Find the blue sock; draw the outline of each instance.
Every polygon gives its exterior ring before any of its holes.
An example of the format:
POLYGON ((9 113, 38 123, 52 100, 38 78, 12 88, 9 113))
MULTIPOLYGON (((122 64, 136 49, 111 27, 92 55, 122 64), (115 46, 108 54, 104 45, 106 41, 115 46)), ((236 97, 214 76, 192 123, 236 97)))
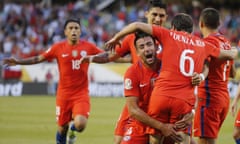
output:
POLYGON ((56 143, 59 144, 66 144, 66 135, 61 135, 58 131, 56 134, 56 143))
POLYGON ((235 140, 236 144, 240 144, 240 139, 237 139, 235 140))

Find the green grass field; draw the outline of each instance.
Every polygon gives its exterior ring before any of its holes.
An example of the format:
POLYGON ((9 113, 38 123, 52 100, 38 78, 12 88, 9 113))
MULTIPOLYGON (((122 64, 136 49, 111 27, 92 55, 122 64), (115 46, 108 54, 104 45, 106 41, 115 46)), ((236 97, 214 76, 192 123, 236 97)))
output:
MULTIPOLYGON (((57 127, 55 120, 55 97, 47 96, 24 96, 20 97, 0 97, 0 144, 55 144, 55 134, 57 127)), ((91 113, 88 125, 86 129, 83 133, 77 135, 77 143, 86 144, 113 144, 113 132, 115 125, 117 119, 124 103, 124 98, 97 98, 93 97, 95 98, 91 98, 91 113)), ((232 138, 233 124, 234 118, 229 114, 221 130, 219 137, 218 144, 235 144, 232 138)))

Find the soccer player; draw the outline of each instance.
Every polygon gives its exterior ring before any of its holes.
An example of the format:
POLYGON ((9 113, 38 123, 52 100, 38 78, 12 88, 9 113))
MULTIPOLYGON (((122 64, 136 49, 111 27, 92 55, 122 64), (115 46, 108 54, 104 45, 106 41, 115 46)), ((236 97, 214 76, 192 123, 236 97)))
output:
MULTIPOLYGON (((210 57, 207 62, 207 66, 209 67, 208 74, 205 80, 200 85, 198 88, 198 103, 194 120, 194 136, 198 137, 198 144, 215 144, 217 139, 218 134, 222 124, 226 117, 229 109, 229 105, 230 99, 228 89, 228 79, 230 76, 233 77, 235 76, 235 70, 233 64, 233 60, 221 60, 216 58, 210 57)), ((220 24, 220 18, 219 13, 216 9, 212 8, 206 8, 200 13, 199 27, 203 35, 204 39, 214 45, 218 48, 227 50, 231 48, 230 41, 223 36, 223 35, 218 32, 218 28, 220 24)))
MULTIPOLYGON (((25 59, 16 59, 12 58, 4 59, 3 63, 10 66, 15 65, 28 65, 40 63, 47 60, 56 59, 58 64, 59 72, 60 74, 58 87, 56 101, 56 117, 58 125, 58 128, 56 136, 56 144, 66 144, 66 139, 69 123, 73 119, 75 124, 71 126, 70 129, 78 132, 82 132, 85 128, 87 124, 88 119, 90 110, 90 100, 88 89, 88 71, 89 63, 85 63, 81 64, 80 61, 81 58, 87 55, 92 55, 104 52, 98 48, 93 44, 83 40, 79 40, 80 35, 81 31, 80 21, 76 19, 69 19, 65 22, 64 29, 64 33, 66 37, 66 40, 58 43, 53 44, 48 50, 43 53, 43 54, 25 59)), ((71 135, 69 139, 68 144, 74 143, 75 137, 71 135)))
MULTIPOLYGON (((240 108, 238 111, 237 117, 235 118, 234 127, 233 133, 233 137, 236 143, 236 144, 240 144, 240 108)), ((235 116, 237 109, 237 104, 240 98, 240 84, 239 82, 238 87, 237 93, 232 102, 231 106, 231 110, 232 116, 235 116)))
POLYGON ((124 94, 126 98, 126 104, 129 115, 127 122, 124 126, 125 130, 121 144, 132 144, 130 143, 144 144, 148 143, 148 136, 146 133, 146 125, 144 124, 144 120, 147 114, 148 103, 153 87, 155 79, 158 75, 160 70, 161 64, 160 60, 158 60, 156 56, 157 46, 154 39, 151 35, 139 31, 135 33, 135 37, 134 44, 136 48, 138 55, 140 59, 128 68, 124 76, 124 94))
MULTIPOLYGON (((163 26, 167 19, 167 14, 166 5, 161 2, 162 1, 156 0, 150 0, 149 2, 148 9, 145 13, 145 18, 147 19, 147 23, 150 24, 159 26, 163 26)), ((138 61, 138 56, 136 52, 136 47, 135 49, 134 43, 135 35, 133 34, 129 34, 129 35, 125 37, 121 43, 121 47, 119 47, 119 46, 115 48, 115 57, 112 59, 114 60, 120 57, 130 53, 132 61, 132 63, 134 63, 138 61)), ((119 118, 115 128, 114 135, 114 143, 116 144, 120 144, 122 137, 124 133, 124 127, 128 119, 128 114, 126 105, 125 105, 119 118)), ((161 49, 161 45, 157 46, 161 49)))
MULTIPOLYGON (((194 87, 191 83, 191 78, 194 72, 201 73, 203 66, 204 60, 210 55, 215 57, 224 58, 234 59, 237 54, 237 49, 229 50, 221 50, 197 37, 190 34, 193 28, 193 23, 192 19, 189 15, 182 13, 175 15, 172 21, 172 29, 170 30, 160 27, 139 22, 132 23, 125 27, 119 32, 110 40, 106 44, 107 47, 111 48, 115 46, 121 38, 125 36, 130 33, 140 30, 152 35, 161 43, 163 47, 162 54, 162 65, 160 74, 156 80, 152 94, 150 98, 149 105, 148 114, 155 119, 163 123, 174 123, 182 118, 184 114, 191 112, 195 101, 194 92, 194 87)), ((160 131, 155 129, 149 129, 148 132, 152 135, 152 139, 158 140, 159 133, 162 133, 164 136, 164 131, 160 131)), ((183 133, 184 137, 183 143, 190 143, 190 138, 188 134, 183 133)), ((188 128, 180 131, 187 132, 188 128)))

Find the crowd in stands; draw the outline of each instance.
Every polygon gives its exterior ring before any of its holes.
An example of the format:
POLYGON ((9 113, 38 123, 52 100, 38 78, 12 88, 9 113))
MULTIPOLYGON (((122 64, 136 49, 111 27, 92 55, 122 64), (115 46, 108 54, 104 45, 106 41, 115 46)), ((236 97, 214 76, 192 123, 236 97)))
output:
MULTIPOLYGON (((134 21, 144 21, 144 11, 147 5, 145 0, 140 0, 135 4, 126 6, 121 4, 118 9, 109 11, 105 10, 97 11, 95 7, 101 2, 99 0, 97 4, 95 0, 77 0, 76 2, 68 3, 64 5, 54 4, 50 4, 45 1, 38 3, 33 3, 29 2, 25 3, 17 3, 5 2, 0 8, 0 60, 2 56, 29 57, 38 54, 47 49, 51 44, 64 38, 63 33, 63 25, 66 19, 70 17, 77 17, 81 19, 82 31, 82 38, 87 39, 95 43, 97 46, 102 47, 104 43, 115 33, 121 29, 127 24, 134 21)), ((240 10, 225 9, 223 5, 220 9, 223 19, 220 31, 228 37, 234 45, 236 44, 240 38, 240 10)), ((198 19, 202 6, 200 3, 192 3, 192 6, 186 7, 179 3, 168 4, 168 12, 169 16, 168 21, 178 12, 186 12, 192 15, 193 18, 196 25, 193 33, 200 36, 198 28, 198 19)), ((169 27, 169 21, 165 26, 169 27)))

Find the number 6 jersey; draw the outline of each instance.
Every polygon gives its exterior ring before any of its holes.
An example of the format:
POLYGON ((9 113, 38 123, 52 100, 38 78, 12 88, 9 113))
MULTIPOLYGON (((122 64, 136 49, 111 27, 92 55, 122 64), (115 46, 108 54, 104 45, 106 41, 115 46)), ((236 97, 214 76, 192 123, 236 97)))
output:
POLYGON ((194 72, 201 73, 203 68, 204 60, 209 56, 218 57, 220 53, 220 49, 219 49, 207 42, 200 38, 183 31, 168 30, 164 28, 156 26, 152 26, 153 28, 153 36, 157 38, 157 39, 161 44, 163 48, 162 53, 162 65, 161 72, 159 76, 156 81, 154 89, 156 91, 158 91, 159 95, 173 97, 187 101, 189 103, 194 104, 195 99, 194 96, 194 88, 191 83, 191 78, 194 72))

